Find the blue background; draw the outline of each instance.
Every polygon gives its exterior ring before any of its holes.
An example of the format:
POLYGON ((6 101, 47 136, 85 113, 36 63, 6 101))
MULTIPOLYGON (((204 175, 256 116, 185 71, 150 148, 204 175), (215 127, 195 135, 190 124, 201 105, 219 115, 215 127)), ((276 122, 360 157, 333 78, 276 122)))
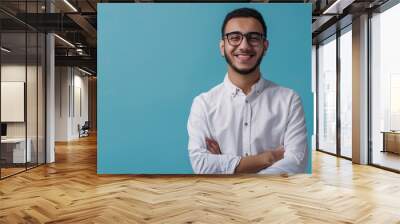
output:
MULTIPOLYGON (((313 125, 313 100, 311 90, 311 4, 267 4, 263 3, 219 4, 172 4, 147 3, 143 4, 99 4, 98 11, 98 169, 98 174, 193 174, 189 160, 187 147, 188 143, 187 121, 193 98, 222 82, 227 70, 227 66, 219 51, 220 31, 224 17, 229 11, 241 7, 253 7, 262 13, 267 24, 270 45, 261 65, 262 76, 276 83, 293 89, 301 96, 306 116, 309 149, 311 149, 311 137, 313 125)), ((309 150, 309 163, 308 172, 311 173, 311 150, 309 150)))

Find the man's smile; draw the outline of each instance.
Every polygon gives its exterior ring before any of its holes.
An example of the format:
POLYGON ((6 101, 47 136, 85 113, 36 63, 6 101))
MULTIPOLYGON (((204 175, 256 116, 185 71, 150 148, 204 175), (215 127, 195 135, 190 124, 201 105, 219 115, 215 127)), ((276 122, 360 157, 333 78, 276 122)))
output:
POLYGON ((235 59, 241 63, 246 63, 250 61, 251 61, 251 59, 256 55, 253 53, 235 53, 234 55, 235 59))

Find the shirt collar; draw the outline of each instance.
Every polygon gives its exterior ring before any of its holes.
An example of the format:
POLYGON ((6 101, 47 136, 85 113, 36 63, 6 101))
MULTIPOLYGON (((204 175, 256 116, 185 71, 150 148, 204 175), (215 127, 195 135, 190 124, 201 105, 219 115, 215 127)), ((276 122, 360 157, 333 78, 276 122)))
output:
MULTIPOLYGON (((237 95, 241 93, 244 95, 244 94, 241 89, 232 83, 228 76, 228 73, 226 73, 224 80, 224 86, 225 88, 232 97, 236 97, 237 95)), ((259 80, 251 87, 250 94, 247 96, 251 96, 253 95, 257 96, 261 94, 261 92, 265 89, 267 82, 261 75, 259 80)))

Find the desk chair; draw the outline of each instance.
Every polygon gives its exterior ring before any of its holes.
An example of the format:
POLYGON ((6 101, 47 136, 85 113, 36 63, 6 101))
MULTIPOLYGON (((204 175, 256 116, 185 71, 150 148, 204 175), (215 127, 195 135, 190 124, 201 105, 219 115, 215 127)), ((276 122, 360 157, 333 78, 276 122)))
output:
POLYGON ((86 137, 90 134, 88 133, 90 128, 89 121, 85 121, 84 125, 80 127, 79 123, 78 126, 79 138, 82 137, 86 137))

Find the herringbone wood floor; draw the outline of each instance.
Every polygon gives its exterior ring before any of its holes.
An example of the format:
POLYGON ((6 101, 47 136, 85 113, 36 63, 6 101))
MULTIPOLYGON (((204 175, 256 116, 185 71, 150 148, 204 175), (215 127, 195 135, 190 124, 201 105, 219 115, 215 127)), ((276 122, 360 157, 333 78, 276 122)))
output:
POLYGON ((313 155, 313 175, 297 175, 289 177, 259 176, 209 176, 205 177, 195 176, 144 176, 112 175, 100 176, 96 174, 96 137, 89 137, 75 142, 56 144, 56 163, 40 167, 4 180, 0 181, 0 223, 173 223, 351 223, 400 223, 400 175, 368 166, 353 165, 350 161, 336 158, 316 151, 313 155))

